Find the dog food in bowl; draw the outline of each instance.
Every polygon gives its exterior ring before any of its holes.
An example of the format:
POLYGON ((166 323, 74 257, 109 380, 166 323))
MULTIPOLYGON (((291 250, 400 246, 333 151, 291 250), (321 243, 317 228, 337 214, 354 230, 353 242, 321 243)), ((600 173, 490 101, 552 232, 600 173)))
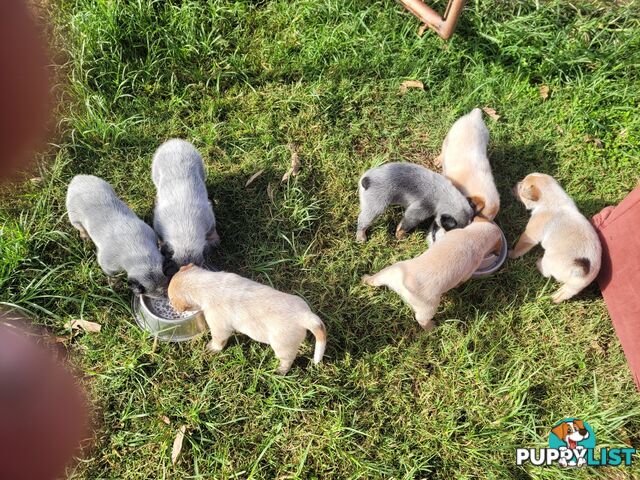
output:
POLYGON ((148 297, 144 295, 140 296, 135 295, 132 302, 135 319, 139 326, 163 341, 176 342, 186 341, 199 335, 207 330, 207 325, 202 311, 188 311, 181 313, 175 311, 166 297, 162 298, 156 298, 148 297))
POLYGON ((152 313, 164 319, 175 320, 181 318, 186 318, 195 314, 198 311, 185 311, 180 313, 175 310, 168 299, 168 298, 163 297, 161 298, 148 298, 147 305, 152 313))

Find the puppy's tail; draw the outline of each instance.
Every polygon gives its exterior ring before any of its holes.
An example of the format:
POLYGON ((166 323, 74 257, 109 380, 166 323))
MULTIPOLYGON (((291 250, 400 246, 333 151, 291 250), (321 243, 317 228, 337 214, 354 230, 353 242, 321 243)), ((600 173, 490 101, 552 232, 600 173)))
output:
POLYGON ((591 267, 591 261, 587 258, 582 257, 574 259, 574 266, 571 271, 571 275, 575 277, 584 277, 588 275, 590 271, 591 267))
POLYGON ((325 325, 319 317, 312 313, 308 313, 303 319, 303 326, 313 334, 316 340, 314 354, 314 363, 318 364, 323 358, 326 346, 326 341, 327 337, 325 325))

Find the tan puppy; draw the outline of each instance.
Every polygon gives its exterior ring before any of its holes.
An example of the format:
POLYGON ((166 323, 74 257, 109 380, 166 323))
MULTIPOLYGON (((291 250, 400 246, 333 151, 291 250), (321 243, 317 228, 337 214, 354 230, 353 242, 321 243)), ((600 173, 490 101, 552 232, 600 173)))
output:
POLYGON ((516 185, 514 192, 527 209, 532 211, 530 220, 513 250, 509 252, 509 258, 518 258, 526 253, 539 243, 545 251, 543 256, 537 261, 537 267, 544 277, 552 276, 562 284, 558 291, 552 297, 554 302, 558 303, 571 298, 587 286, 596 278, 601 266, 601 246, 598 236, 590 222, 581 214, 572 200, 552 176, 533 172, 516 185))
POLYGON ((434 326, 432 319, 436 312, 440 301, 441 295, 469 279, 489 253, 499 254, 502 244, 502 235, 500 229, 493 223, 481 217, 476 217, 470 225, 464 228, 449 231, 423 254, 413 259, 398 262, 371 276, 367 275, 363 276, 363 282, 371 286, 387 286, 400 295, 411 307, 415 313, 416 319, 423 328, 430 329, 434 326))
POLYGON ((463 116, 454 123, 443 142, 442 149, 437 161, 442 164, 444 175, 468 198, 473 202, 476 208, 476 212, 492 221, 498 213, 500 206, 500 198, 495 184, 487 154, 487 146, 489 139, 489 133, 482 117, 482 112, 479 108, 475 108, 468 114, 463 116))
POLYGON ((202 310, 212 335, 212 339, 206 347, 213 352, 220 352, 234 333, 240 332, 260 342, 270 344, 280 362, 278 372, 284 375, 288 372, 298 353, 298 349, 305 337, 307 330, 311 331, 316 339, 314 355, 314 363, 319 363, 323 357, 326 344, 326 330, 322 321, 310 309, 306 302, 299 297, 282 292, 232 273, 208 271, 190 264, 182 267, 170 282, 168 293, 171 304, 179 312, 190 310, 202 310))

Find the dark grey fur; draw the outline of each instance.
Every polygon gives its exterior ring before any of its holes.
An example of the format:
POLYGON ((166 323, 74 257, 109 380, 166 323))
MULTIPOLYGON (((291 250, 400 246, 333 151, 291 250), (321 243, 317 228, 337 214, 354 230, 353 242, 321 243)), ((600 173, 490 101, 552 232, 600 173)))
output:
POLYGON ((137 217, 116 195, 110 184, 97 177, 89 175, 78 175, 72 179, 68 187, 66 205, 70 222, 80 233, 83 238, 90 238, 96 246, 98 263, 106 275, 113 276, 122 271, 126 271, 131 289, 138 294, 146 294, 150 296, 161 296, 165 294, 168 284, 168 279, 163 270, 163 257, 158 248, 157 236, 151 227, 137 217))
POLYGON ((445 177, 421 166, 409 163, 400 162, 387 164, 368 170, 361 178, 359 183, 360 213, 358 219, 357 241, 366 241, 366 230, 377 217, 382 214, 389 205, 401 205, 405 210, 403 218, 398 226, 398 232, 408 232, 429 219, 433 219, 436 225, 446 230, 465 227, 473 220, 474 212, 468 201, 460 191, 445 177))

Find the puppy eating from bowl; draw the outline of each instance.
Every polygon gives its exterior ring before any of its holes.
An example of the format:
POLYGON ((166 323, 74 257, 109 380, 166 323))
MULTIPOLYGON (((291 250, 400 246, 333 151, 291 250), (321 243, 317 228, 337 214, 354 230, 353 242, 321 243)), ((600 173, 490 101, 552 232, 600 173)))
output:
POLYGON ((83 239, 90 238, 96 246, 98 263, 106 275, 113 276, 123 271, 127 272, 129 286, 136 295, 146 294, 151 297, 161 297, 166 294, 166 290, 169 280, 165 274, 169 266, 158 249, 157 237, 152 228, 135 215, 125 203, 118 198, 110 184, 98 177, 90 175, 78 175, 73 178, 68 187, 66 201, 68 216, 71 223, 79 232, 83 239))
POLYGON ((477 213, 490 220, 495 218, 500 208, 500 197, 495 184, 487 154, 487 147, 489 139, 489 133, 482 117, 482 112, 479 108, 475 108, 469 113, 458 119, 452 126, 443 143, 441 153, 438 159, 442 163, 443 173, 474 205, 477 213))
POLYGON ((178 139, 172 139, 162 144, 154 154, 152 166, 152 178, 157 190, 156 203, 154 211, 154 228, 161 240, 163 254, 179 266, 191 263, 202 265, 208 251, 219 244, 220 240, 216 228, 216 221, 211 203, 208 198, 205 182, 204 164, 201 156, 191 143, 178 139))
POLYGON ((514 193, 517 197, 532 214, 529 221, 513 250, 509 252, 509 258, 514 259, 522 256, 539 243, 544 250, 544 254, 535 264, 544 277, 551 276, 562 284, 552 298, 553 302, 559 303, 572 297, 589 285, 598 275, 601 264, 601 245, 596 232, 591 224, 580 212, 573 201, 554 178, 545 174, 533 173, 526 176, 514 189, 514 193))
POLYGON ((398 262, 373 275, 365 275, 362 279, 363 283, 375 287, 386 286, 393 290, 411 307, 420 326, 427 330, 433 329, 434 324, 432 320, 436 313, 443 294, 468 280, 481 264, 487 255, 493 253, 498 255, 502 247, 502 234, 499 226, 478 215, 472 223, 464 228, 452 230, 436 242, 423 254, 413 259, 398 262))
POLYGON ((435 227, 442 228, 446 231, 466 226, 471 222, 474 213, 468 201, 452 183, 443 176, 419 165, 402 162, 396 162, 373 168, 364 173, 359 182, 360 213, 358 217, 356 239, 359 243, 366 241, 366 231, 373 221, 391 205, 399 205, 405 208, 403 217, 396 229, 396 238, 401 239, 410 231, 425 221, 432 220, 435 227))
POLYGON ((213 352, 220 352, 234 333, 242 333, 257 341, 269 344, 280 361, 278 373, 286 375, 297 355, 299 347, 308 329, 315 337, 314 363, 319 363, 323 357, 326 344, 326 327, 319 317, 312 312, 307 304, 302 298, 282 292, 232 273, 209 271, 190 264, 182 267, 171 280, 168 291, 170 302, 177 312, 189 310, 202 310, 213 337, 206 347, 213 352))

